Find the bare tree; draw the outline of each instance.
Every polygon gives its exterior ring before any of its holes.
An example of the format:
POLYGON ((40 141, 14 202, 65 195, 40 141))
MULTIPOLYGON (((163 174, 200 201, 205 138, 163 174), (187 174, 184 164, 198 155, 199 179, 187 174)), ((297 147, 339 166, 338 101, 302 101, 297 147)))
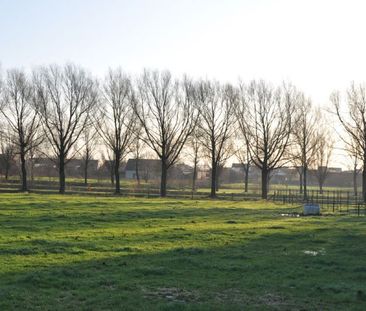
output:
POLYGON ((296 126, 293 127, 293 142, 291 150, 293 161, 298 169, 300 177, 300 193, 303 187, 303 197, 305 201, 307 198, 307 190, 308 170, 314 160, 318 145, 318 131, 317 131, 320 119, 320 112, 318 109, 314 109, 312 105, 311 100, 306 98, 302 93, 300 93, 296 102, 295 111, 296 126))
POLYGON ((347 104, 346 109, 342 112, 341 99, 339 92, 332 93, 330 98, 340 122, 348 137, 341 137, 344 142, 348 145, 353 143, 363 167, 362 172, 362 194, 363 202, 366 202, 366 86, 362 84, 357 85, 353 82, 347 92, 347 104))
POLYGON ((220 162, 220 164, 219 162, 216 169, 216 173, 215 188, 215 189, 216 194, 219 190, 221 186, 221 179, 224 169, 224 165, 226 161, 224 163, 220 162))
POLYGON ((115 191, 116 195, 120 193, 120 164, 123 159, 130 150, 129 147, 133 140, 137 121, 133 111, 132 103, 133 97, 131 82, 129 77, 123 73, 121 69, 110 70, 106 78, 103 89, 104 99, 104 104, 102 107, 102 121, 98 127, 98 131, 107 146, 113 152, 114 167, 115 191))
POLYGON ((333 150, 333 146, 334 144, 332 138, 330 134, 324 126, 321 126, 319 130, 318 139, 318 145, 316 149, 315 156, 315 162, 314 160, 315 168, 315 175, 319 185, 319 189, 321 194, 323 193, 323 187, 329 173, 329 164, 333 150))
POLYGON ((149 71, 145 70, 138 84, 138 92, 135 103, 135 111, 144 130, 144 141, 157 155, 161 161, 161 175, 160 196, 165 198, 167 189, 167 177, 168 169, 176 163, 184 145, 194 129, 197 121, 198 116, 193 103, 193 94, 194 88, 191 82, 185 77, 181 82, 173 80, 170 73, 166 71, 161 73, 154 71, 149 71))
POLYGON ((113 155, 111 155, 111 153, 107 151, 106 153, 102 153, 101 156, 101 157, 103 164, 104 167, 107 168, 108 171, 110 175, 111 184, 114 185, 115 181, 114 180, 114 162, 113 155))
POLYGON ((270 173, 275 169, 286 163, 284 156, 286 156, 290 143, 290 136, 292 128, 292 115, 294 110, 295 92, 292 87, 274 88, 263 81, 253 81, 246 87, 241 84, 241 90, 240 103, 236 110, 237 118, 240 130, 248 143, 252 160, 255 165, 261 170, 262 178, 262 198, 267 200, 269 177, 270 173))
POLYGON ((24 72, 16 69, 12 69, 7 72, 7 76, 5 84, 4 95, 5 96, 4 105, 1 111, 9 126, 14 135, 10 136, 14 138, 13 143, 20 158, 21 166, 21 176, 22 180, 21 185, 21 191, 28 191, 27 178, 27 172, 26 159, 31 149, 36 147, 43 141, 39 131, 40 123, 38 110, 34 104, 34 88, 24 72))
POLYGON ((230 85, 221 86, 218 82, 214 82, 206 80, 197 83, 195 96, 196 100, 196 104, 200 113, 200 121, 197 125, 200 139, 202 146, 205 150, 211 166, 211 187, 210 198, 216 197, 219 169, 232 154, 232 139, 234 132, 233 124, 235 120, 234 109, 237 99, 237 91, 230 85))
POLYGON ((84 131, 81 136, 81 141, 83 146, 81 152, 82 167, 84 180, 84 184, 86 185, 88 184, 89 170, 90 163, 94 158, 98 141, 97 140, 97 134, 96 130, 92 127, 87 127, 84 131))
MULTIPOLYGON (((201 151, 201 143, 199 135, 199 130, 195 129, 188 141, 188 147, 190 150, 189 154, 193 164, 192 181, 192 186, 191 188, 194 193, 197 189, 196 185, 198 173, 198 167, 199 159, 201 151)), ((198 123, 200 122, 199 120, 198 123)))
POLYGON ((57 165, 59 172, 59 193, 65 193, 65 166, 74 156, 77 151, 73 152, 73 148, 77 145, 78 140, 87 127, 92 126, 92 120, 98 100, 98 95, 96 83, 84 69, 71 64, 68 64, 63 67, 55 66, 44 67, 34 75, 37 87, 37 103, 41 116, 42 123, 44 130, 46 136, 51 145, 52 159, 56 160, 57 165))
POLYGON ((135 160, 135 175, 138 186, 141 182, 140 169, 140 161, 143 157, 144 143, 142 139, 143 132, 143 128, 139 123, 136 128, 133 141, 131 150, 133 157, 135 160))
POLYGON ((35 182, 34 181, 35 161, 35 159, 38 154, 42 154, 41 150, 44 145, 42 140, 41 144, 36 145, 31 147, 27 158, 28 165, 27 168, 29 172, 31 183, 35 182))
POLYGON ((236 150, 235 154, 240 163, 243 168, 244 174, 244 192, 246 193, 248 192, 249 182, 249 173, 251 164, 251 160, 250 149, 247 141, 246 143, 245 138, 243 143, 241 139, 240 142, 240 147, 236 150))
POLYGON ((359 153, 357 149, 357 142, 353 141, 352 137, 351 140, 346 146, 346 151, 349 157, 352 162, 353 180, 353 188, 354 196, 358 196, 358 188, 357 181, 358 175, 360 172, 362 168, 360 168, 360 158, 359 153))
POLYGON ((2 132, 0 132, 0 148, 2 156, 1 159, 0 165, 2 170, 4 174, 5 179, 8 180, 9 174, 12 167, 14 165, 16 152, 16 147, 14 144, 14 138, 12 138, 12 131, 7 130, 3 130, 7 127, 5 126, 4 125, 2 132))
POLYGON ((114 166, 115 193, 118 194, 121 192, 120 177, 120 163, 129 151, 129 147, 133 139, 134 132, 136 128, 136 119, 133 111, 132 100, 133 93, 130 78, 123 73, 121 69, 114 70, 116 71, 110 70, 107 76, 103 89, 105 104, 102 108, 102 121, 98 127, 99 134, 113 154, 114 166))
MULTIPOLYGON (((185 160, 184 162, 189 163, 193 168, 192 170, 191 189, 194 193, 197 189, 197 184, 196 186, 198 176, 199 164, 200 161, 202 156, 204 156, 201 140, 198 127, 197 125, 194 131, 193 131, 191 135, 188 139, 186 145, 184 149, 182 158, 186 159, 185 160)), ((197 124, 200 122, 198 119, 197 124)))

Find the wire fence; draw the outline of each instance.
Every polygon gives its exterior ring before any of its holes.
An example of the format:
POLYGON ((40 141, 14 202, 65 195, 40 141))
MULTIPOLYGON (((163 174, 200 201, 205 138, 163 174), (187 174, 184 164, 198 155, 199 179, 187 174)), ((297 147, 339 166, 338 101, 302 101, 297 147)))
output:
POLYGON ((366 206, 360 193, 355 194, 351 191, 343 190, 308 190, 306 193, 289 189, 277 190, 273 193, 272 201, 279 202, 286 204, 302 204, 306 203, 319 204, 322 212, 343 213, 351 213, 359 215, 366 215, 366 206))

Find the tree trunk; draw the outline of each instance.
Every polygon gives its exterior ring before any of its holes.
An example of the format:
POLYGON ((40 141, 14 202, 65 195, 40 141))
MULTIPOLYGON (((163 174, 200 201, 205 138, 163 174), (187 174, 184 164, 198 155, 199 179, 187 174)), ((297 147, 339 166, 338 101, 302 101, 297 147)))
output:
POLYGON ((308 169, 306 164, 303 169, 303 196, 305 202, 307 199, 307 175, 308 169))
POLYGON ((219 190, 219 179, 221 168, 219 165, 216 170, 216 181, 215 186, 216 194, 219 190))
POLYGON ((111 184, 114 185, 114 164, 111 160, 110 174, 111 184))
POLYGON ((162 158, 161 165, 161 178, 160 193, 160 197, 166 197, 167 191, 166 187, 167 185, 167 168, 166 161, 163 159, 162 158))
POLYGON ((363 202, 366 203, 366 157, 365 157, 363 165, 362 178, 362 194, 363 202))
POLYGON ((8 179, 10 168, 7 164, 5 170, 5 180, 9 180, 8 179))
POLYGON ((216 185, 217 177, 216 179, 217 171, 217 167, 214 159, 212 160, 211 169, 211 191, 210 196, 211 198, 215 198, 216 196, 216 185))
POLYGON ((324 180, 322 175, 321 178, 319 180, 319 193, 322 194, 323 194, 323 188, 324 180))
POLYGON ((33 184, 34 180, 34 161, 32 158, 31 163, 31 181, 33 184))
POLYGON ((358 194, 357 183, 357 167, 355 164, 353 174, 353 180, 354 196, 358 197, 357 196, 358 194))
POLYGON ((84 183, 86 187, 88 183, 88 170, 89 160, 85 160, 84 175, 84 183))
POLYGON ((21 170, 22 182, 21 191, 25 192, 28 191, 27 186, 27 175, 26 164, 24 148, 21 148, 20 152, 21 166, 21 170))
POLYGON ((118 160, 117 159, 119 159, 118 155, 116 155, 116 159, 114 162, 114 170, 115 188, 115 194, 119 194, 121 193, 120 186, 120 174, 119 169, 120 165, 120 161, 118 160))
POLYGON ((135 172, 136 176, 137 184, 140 185, 140 180, 139 171, 138 160, 140 159, 136 158, 135 165, 135 172))
POLYGON ((195 158, 194 163, 193 171, 192 182, 192 191, 194 192, 196 190, 196 186, 197 172, 197 162, 195 158))
POLYGON ((262 170, 262 178, 261 182, 262 186, 262 199, 267 199, 268 195, 268 178, 269 172, 267 167, 263 167, 262 170))
POLYGON ((245 166, 245 167, 244 171, 245 169, 244 184, 244 192, 247 193, 248 191, 249 175, 249 170, 250 166, 248 162, 245 166))
POLYGON ((60 194, 64 194, 65 192, 65 157, 62 153, 59 157, 59 192, 60 194))
POLYGON ((300 168, 299 177, 299 188, 300 194, 303 194, 303 167, 300 168))
POLYGON ((148 169, 145 168, 144 173, 144 180, 146 184, 149 182, 149 174, 148 169))

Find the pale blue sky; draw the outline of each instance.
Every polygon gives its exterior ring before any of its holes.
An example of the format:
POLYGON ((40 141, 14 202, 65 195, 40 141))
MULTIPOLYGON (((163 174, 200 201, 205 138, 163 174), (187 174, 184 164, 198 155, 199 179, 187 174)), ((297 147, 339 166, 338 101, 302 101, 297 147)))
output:
POLYGON ((366 20, 364 16, 366 9, 365 0, 324 0, 320 1, 310 0, 220 0, 137 0, 133 1, 93 0, 0 0, 0 62, 4 69, 14 66, 21 66, 28 69, 38 65, 71 61, 85 66, 98 76, 102 76, 110 66, 120 66, 132 74, 140 73, 142 68, 170 69, 175 74, 187 73, 194 77, 214 77, 223 81, 236 81, 240 75, 244 80, 255 78, 265 78, 277 83, 283 80, 291 80, 315 99, 316 104, 326 104, 330 92, 335 88, 346 88, 352 80, 361 81, 366 80, 366 49, 365 38, 366 20))

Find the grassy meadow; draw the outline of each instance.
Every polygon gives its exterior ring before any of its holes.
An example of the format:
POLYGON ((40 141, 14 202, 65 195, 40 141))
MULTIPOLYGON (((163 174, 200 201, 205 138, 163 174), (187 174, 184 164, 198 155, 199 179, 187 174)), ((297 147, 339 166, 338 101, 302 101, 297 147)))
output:
POLYGON ((318 217, 291 217, 291 212, 300 212, 300 207, 280 205, 263 201, 253 202, 214 200, 139 199, 134 198, 22 194, 0 194, 0 310, 316 310, 366 310, 366 217, 325 215, 318 217))

